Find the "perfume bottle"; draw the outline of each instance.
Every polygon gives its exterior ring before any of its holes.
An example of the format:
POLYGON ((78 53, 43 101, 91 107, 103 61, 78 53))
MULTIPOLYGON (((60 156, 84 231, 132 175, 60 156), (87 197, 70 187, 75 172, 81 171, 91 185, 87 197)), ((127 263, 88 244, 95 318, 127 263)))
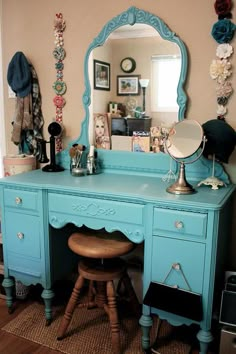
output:
POLYGON ((77 163, 76 158, 72 157, 70 160, 70 171, 71 173, 73 169, 76 168, 77 163))
POLYGON ((94 147, 92 144, 90 147, 89 153, 87 159, 87 174, 94 174, 96 172, 95 157, 94 147))

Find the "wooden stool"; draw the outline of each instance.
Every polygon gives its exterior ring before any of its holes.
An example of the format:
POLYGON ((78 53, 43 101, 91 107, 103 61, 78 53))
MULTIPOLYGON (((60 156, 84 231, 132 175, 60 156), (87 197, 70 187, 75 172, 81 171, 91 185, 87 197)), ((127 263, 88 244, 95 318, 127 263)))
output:
MULTIPOLYGON (((70 249, 75 253, 86 258, 80 261, 78 267, 79 274, 70 298, 66 307, 65 313, 59 327, 57 340, 61 340, 65 336, 66 332, 72 318, 73 313, 78 302, 78 299, 86 279, 89 280, 88 303, 87 308, 99 307, 103 307, 108 315, 111 329, 113 353, 117 354, 121 354, 120 335, 120 328, 117 310, 116 293, 113 280, 118 279, 120 284, 123 284, 128 294, 131 305, 135 314, 138 316, 140 315, 140 308, 138 300, 127 272, 126 263, 118 257, 126 254, 134 249, 135 245, 119 232, 115 232, 111 234, 104 232, 99 232, 90 231, 81 233, 74 233, 69 237, 68 244, 70 249)), ((83 307, 83 304, 78 305, 83 307)))

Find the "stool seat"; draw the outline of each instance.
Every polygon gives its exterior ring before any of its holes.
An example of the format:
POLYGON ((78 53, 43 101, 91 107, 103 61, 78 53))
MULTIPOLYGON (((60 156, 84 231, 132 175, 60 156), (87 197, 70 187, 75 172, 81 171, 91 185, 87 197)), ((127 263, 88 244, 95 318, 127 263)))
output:
POLYGON ((135 245, 119 232, 114 232, 110 234, 105 232, 106 233, 94 232, 89 231, 87 232, 79 232, 73 233, 70 237, 68 241, 69 248, 75 253, 82 256, 90 258, 113 258, 118 257, 124 255, 128 253, 134 249, 135 245))

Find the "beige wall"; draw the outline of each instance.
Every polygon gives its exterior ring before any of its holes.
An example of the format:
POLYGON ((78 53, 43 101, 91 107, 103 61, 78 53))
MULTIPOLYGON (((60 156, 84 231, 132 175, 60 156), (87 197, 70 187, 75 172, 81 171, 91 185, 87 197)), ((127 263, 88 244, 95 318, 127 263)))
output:
MULTIPOLYGON (((64 33, 65 47, 67 55, 65 60, 64 79, 68 87, 67 92, 64 96, 67 102, 63 112, 63 120, 66 130, 65 145, 70 138, 74 138, 80 133, 80 123, 84 116, 82 101, 82 96, 84 89, 83 68, 84 56, 89 44, 109 19, 125 10, 131 6, 137 6, 153 13, 163 19, 176 34, 180 36, 187 46, 189 55, 189 69, 186 89, 189 99, 187 118, 196 119, 201 123, 216 117, 216 107, 215 82, 209 77, 209 67, 211 62, 215 57, 215 52, 217 44, 210 35, 212 26, 217 20, 213 0, 180 0, 176 1, 156 0, 85 0, 39 0, 3 0, 3 68, 6 133, 7 152, 12 152, 16 149, 10 140, 11 130, 11 123, 14 111, 14 99, 8 99, 6 76, 8 64, 16 51, 22 51, 30 59, 36 70, 39 78, 43 102, 43 112, 45 120, 45 137, 47 137, 47 127, 55 115, 55 110, 52 100, 55 94, 51 86, 55 80, 54 59, 52 53, 54 46, 53 21, 56 13, 62 12, 67 26, 64 33)), ((236 129, 236 103, 234 93, 229 102, 229 113, 226 120, 236 129)), ((236 152, 230 157, 230 162, 226 167, 230 174, 232 180, 236 183, 236 152)), ((234 89, 236 89, 236 71, 232 79, 234 89)), ((233 9, 233 19, 236 23, 236 5, 233 9)), ((236 35, 231 44, 236 48, 236 35)))

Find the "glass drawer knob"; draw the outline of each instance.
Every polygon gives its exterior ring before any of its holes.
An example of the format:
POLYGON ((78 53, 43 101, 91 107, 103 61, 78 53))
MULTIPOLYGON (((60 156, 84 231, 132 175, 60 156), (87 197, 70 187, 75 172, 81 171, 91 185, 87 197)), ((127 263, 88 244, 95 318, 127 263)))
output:
POLYGON ((182 221, 176 221, 175 223, 175 227, 178 229, 182 229, 184 225, 182 221))
POLYGON ((18 205, 22 203, 22 199, 20 197, 16 197, 15 200, 16 204, 18 205))
POLYGON ((18 239, 23 239, 24 238, 24 234, 22 232, 18 232, 17 235, 18 239))

